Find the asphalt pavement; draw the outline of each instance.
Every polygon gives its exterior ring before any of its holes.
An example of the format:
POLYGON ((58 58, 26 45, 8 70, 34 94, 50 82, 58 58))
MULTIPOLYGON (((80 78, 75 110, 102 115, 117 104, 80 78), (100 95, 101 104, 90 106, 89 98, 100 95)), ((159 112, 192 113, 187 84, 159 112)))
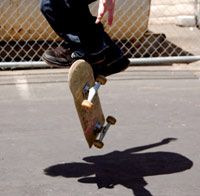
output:
POLYGON ((68 69, 49 69, 5 71, 0 71, 0 196, 78 196, 82 195, 109 196, 200 196, 200 157, 199 153, 200 129, 200 62, 188 65, 132 67, 122 73, 108 77, 108 83, 100 89, 99 93, 105 115, 112 115, 116 117, 118 123, 111 127, 104 141, 105 145, 102 150, 93 148, 89 149, 84 138, 69 89, 67 81, 68 69))

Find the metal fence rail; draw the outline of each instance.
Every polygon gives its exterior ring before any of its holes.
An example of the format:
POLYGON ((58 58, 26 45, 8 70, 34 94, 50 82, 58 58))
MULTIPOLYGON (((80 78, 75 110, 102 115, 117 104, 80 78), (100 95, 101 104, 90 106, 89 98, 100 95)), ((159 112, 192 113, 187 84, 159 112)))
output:
MULTIPOLYGON (((169 59, 170 57, 175 59, 180 58, 187 61, 186 57, 192 60, 198 60, 200 55, 200 38, 200 32, 199 28, 200 24, 200 0, 145 0, 117 0, 114 24, 111 28, 106 26, 106 30, 123 50, 125 54, 136 63, 139 59, 144 60, 144 58, 152 59, 154 57, 159 59, 164 58, 169 59), (132 59, 138 59, 135 61, 132 59)), ((0 0, 0 64, 7 62, 8 64, 12 62, 26 62, 41 61, 41 56, 46 49, 50 47, 56 47, 62 43, 58 36, 54 33, 41 14, 39 8, 40 4, 40 0, 0 0)), ((97 2, 90 5, 93 14, 96 14, 97 8, 97 2)))

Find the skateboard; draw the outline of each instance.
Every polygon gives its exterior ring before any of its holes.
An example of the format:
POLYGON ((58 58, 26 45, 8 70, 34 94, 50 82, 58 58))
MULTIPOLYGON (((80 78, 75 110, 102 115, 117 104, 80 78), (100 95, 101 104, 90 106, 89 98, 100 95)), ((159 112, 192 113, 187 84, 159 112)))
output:
POLYGON ((100 148, 104 146, 103 142, 103 138, 104 138, 110 126, 116 124, 116 120, 113 116, 109 116, 105 119, 98 94, 98 90, 100 86, 105 84, 107 80, 104 76, 97 76, 95 80, 93 72, 91 65, 84 60, 81 59, 74 62, 71 66, 69 70, 68 77, 69 87, 71 92, 73 96, 75 107, 79 117, 80 123, 82 127, 85 138, 90 148, 94 145, 95 147, 100 148))

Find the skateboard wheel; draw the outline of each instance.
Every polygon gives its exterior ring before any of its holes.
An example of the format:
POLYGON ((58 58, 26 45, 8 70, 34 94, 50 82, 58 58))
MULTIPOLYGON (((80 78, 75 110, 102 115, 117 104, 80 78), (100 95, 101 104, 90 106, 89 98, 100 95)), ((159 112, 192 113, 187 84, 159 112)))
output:
POLYGON ((91 109, 93 105, 94 104, 88 101, 89 100, 84 100, 81 105, 86 108, 89 109, 91 109))
POLYGON ((95 147, 100 149, 103 148, 104 145, 103 142, 99 141, 101 140, 96 140, 95 139, 94 144, 95 147))
POLYGON ((96 81, 100 83, 102 85, 104 85, 107 81, 106 77, 102 75, 98 75, 96 79, 96 81))
POLYGON ((112 116, 108 116, 106 120, 107 122, 108 123, 112 125, 114 125, 115 124, 117 120, 112 116))

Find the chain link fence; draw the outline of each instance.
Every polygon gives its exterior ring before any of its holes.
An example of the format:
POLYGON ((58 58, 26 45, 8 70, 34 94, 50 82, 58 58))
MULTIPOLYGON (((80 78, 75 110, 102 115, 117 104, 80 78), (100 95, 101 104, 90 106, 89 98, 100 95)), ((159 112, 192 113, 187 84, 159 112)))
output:
MULTIPOLYGON (((105 25, 106 30, 129 58, 137 58, 170 57, 179 57, 200 56, 200 51, 199 47, 200 43, 200 28, 200 0, 129 0, 117 0, 116 7, 115 18, 114 23, 111 28, 105 25)), ((52 30, 40 12, 40 0, 0 0, 0 63, 5 62, 24 62, 41 61, 41 57, 44 51, 50 47, 56 47, 62 43, 62 41, 52 30)), ((96 14, 98 5, 96 1, 90 5, 91 10, 93 14, 96 14)))

